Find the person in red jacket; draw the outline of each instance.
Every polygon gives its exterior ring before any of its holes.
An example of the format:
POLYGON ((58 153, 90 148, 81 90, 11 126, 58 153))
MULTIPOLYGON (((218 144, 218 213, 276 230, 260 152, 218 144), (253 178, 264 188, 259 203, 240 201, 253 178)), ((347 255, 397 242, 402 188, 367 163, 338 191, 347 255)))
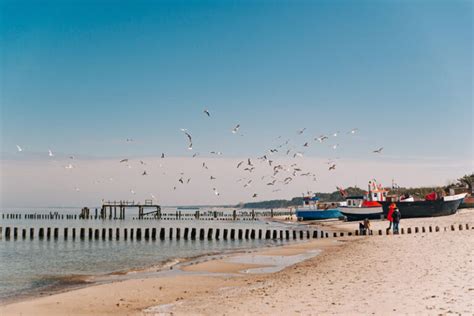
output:
POLYGON ((388 221, 389 219, 389 226, 386 231, 387 231, 387 234, 389 234, 391 227, 392 229, 393 217, 393 213, 396 207, 396 205, 395 203, 391 203, 390 207, 389 205, 389 210, 387 216, 388 221))

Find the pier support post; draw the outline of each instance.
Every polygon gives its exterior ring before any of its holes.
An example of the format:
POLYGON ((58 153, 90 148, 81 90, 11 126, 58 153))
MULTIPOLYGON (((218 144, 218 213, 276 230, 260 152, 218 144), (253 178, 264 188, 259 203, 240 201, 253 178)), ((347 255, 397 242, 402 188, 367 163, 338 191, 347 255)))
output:
POLYGON ((161 228, 160 231, 160 240, 164 240, 165 238, 165 228, 161 228))
POLYGON ((463 225, 461 224, 459 224, 459 229, 460 231, 463 230, 463 225))
POLYGON ((455 229, 454 225, 451 225, 451 231, 455 231, 455 229))
POLYGON ((302 239, 304 238, 304 233, 305 232, 301 231, 299 233, 299 238, 302 239))
POLYGON ((233 240, 235 239, 235 229, 231 229, 230 232, 230 239, 233 240))
POLYGON ((150 237, 149 232, 149 228, 145 228, 144 236, 145 240, 149 240, 150 237))
POLYGON ((173 238, 173 228, 170 227, 169 230, 169 239, 172 240, 173 238))
POLYGON ((271 231, 270 230, 266 230, 265 235, 265 239, 271 239, 271 231))
POLYGON ((187 226, 184 230, 184 239, 187 240, 188 240, 189 227, 188 229, 187 226))
POLYGON ((151 233, 151 238, 152 240, 156 240, 156 228, 152 228, 151 233))
POLYGON ((316 231, 313 231, 313 238, 316 239, 318 238, 318 231, 314 230, 316 231))
POLYGON ((216 228, 215 239, 218 240, 220 239, 220 235, 219 237, 220 233, 220 229, 218 228, 216 228))
POLYGON ((242 240, 243 234, 243 233, 242 229, 239 229, 238 232, 238 239, 241 240, 242 240))
POLYGON ((196 240, 196 228, 192 228, 191 231, 191 240, 196 240))
POLYGON ((39 233, 38 235, 39 239, 43 239, 44 237, 44 228, 39 228, 39 233))
POLYGON ((127 240, 128 236, 128 232, 127 228, 124 228, 124 240, 127 240))
POLYGON ((258 239, 262 239, 262 234, 263 236, 262 229, 259 229, 258 234, 258 239))
POLYGON ((76 228, 72 228, 72 239, 75 240, 76 238, 76 228))
POLYGON ((213 229, 211 228, 208 229, 207 238, 208 240, 212 240, 213 234, 213 229))
POLYGON ((30 228, 30 239, 33 240, 34 238, 34 228, 30 228))
POLYGON ((228 232, 228 230, 227 229, 223 229, 223 239, 226 240, 227 240, 228 232))
POLYGON ((22 239, 26 239, 26 229, 22 229, 22 239))
POLYGON ((68 229, 66 226, 64 229, 64 239, 67 240, 68 238, 68 229))
POLYGON ((99 229, 95 229, 94 234, 94 239, 97 239, 95 240, 99 239, 100 236, 99 235, 100 231, 99 233, 99 229))
POLYGON ((46 234, 46 238, 49 239, 51 238, 51 228, 49 227, 48 226, 46 234))

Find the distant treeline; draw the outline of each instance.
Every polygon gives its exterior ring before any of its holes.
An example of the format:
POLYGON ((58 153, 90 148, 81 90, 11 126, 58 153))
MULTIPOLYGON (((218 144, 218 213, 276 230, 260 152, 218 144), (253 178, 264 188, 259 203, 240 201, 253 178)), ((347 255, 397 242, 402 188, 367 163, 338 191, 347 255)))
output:
MULTIPOLYGON (((287 208, 291 207, 300 206, 303 204, 303 197, 295 197, 290 200, 273 200, 257 202, 244 203, 239 205, 239 207, 255 209, 262 208, 287 208)), ((322 192, 315 193, 318 198, 319 196, 320 202, 330 202, 343 201, 344 199, 339 191, 335 191, 331 193, 320 193, 322 192)), ((345 189, 348 195, 352 196, 355 195, 361 195, 365 194, 365 191, 357 187, 350 187, 345 189)))

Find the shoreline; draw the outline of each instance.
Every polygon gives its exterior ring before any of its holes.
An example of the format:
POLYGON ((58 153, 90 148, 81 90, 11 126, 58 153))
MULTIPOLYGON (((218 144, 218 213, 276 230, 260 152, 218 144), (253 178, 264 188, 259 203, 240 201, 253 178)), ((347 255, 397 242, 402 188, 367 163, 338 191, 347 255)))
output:
MULTIPOLYGON (((474 230, 382 236, 368 236, 321 239, 253 249, 241 249, 225 255, 203 256, 199 259, 175 264, 161 276, 139 272, 132 278, 88 286, 52 295, 9 304, 0 305, 0 313, 6 315, 59 315, 64 314, 117 315, 153 315, 157 313, 190 314, 270 314, 276 311, 286 314, 304 313, 341 314, 380 314, 465 312, 474 309, 470 301, 474 301, 474 267, 474 230), (233 256, 257 256, 289 257, 319 249, 323 252, 286 266, 277 272, 254 274, 245 271, 267 267, 258 264, 226 263, 226 259, 233 256), (394 307, 390 297, 394 293, 400 296, 400 307, 394 307), (402 265, 400 275, 394 276, 389 271, 396 270, 398 263, 402 265), (348 302, 351 296, 357 296, 360 301, 348 302), (426 301, 435 301, 434 305, 422 305, 426 301), (404 274, 405 269, 410 272, 410 276, 404 274), (426 292, 430 292, 430 298, 425 297, 426 292), (363 293, 373 293, 368 298, 363 293), (419 305, 413 302, 417 297, 419 305), (452 302, 458 302, 453 308, 452 302)), ((468 209, 448 217, 409 219, 402 220, 402 225, 412 225, 464 223, 474 224, 474 209, 468 209)), ((341 228, 353 229, 358 222, 330 224, 341 228)), ((387 226, 387 221, 373 221, 373 229, 387 226)))

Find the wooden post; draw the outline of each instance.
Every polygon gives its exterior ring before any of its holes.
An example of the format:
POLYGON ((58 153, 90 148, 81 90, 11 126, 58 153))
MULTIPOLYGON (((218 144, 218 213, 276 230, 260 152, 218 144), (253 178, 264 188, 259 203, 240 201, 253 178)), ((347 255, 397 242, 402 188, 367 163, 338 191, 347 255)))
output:
POLYGON ((164 240, 165 238, 165 228, 161 228, 160 231, 160 240, 164 240))
POLYGON ((145 240, 149 240, 150 237, 149 232, 149 228, 145 228, 144 236, 145 240))
POLYGON ((383 232, 380 228, 378 231, 379 236, 380 235, 384 234, 383 233, 383 232))
POLYGON ((401 228, 401 234, 404 234, 404 228, 401 228))
POLYGON ((432 230, 432 226, 429 226, 429 231, 430 233, 434 230, 432 230))
POLYGON ((187 240, 188 240, 188 236, 189 228, 186 227, 184 230, 184 239, 187 240))
POLYGON ((180 240, 181 236, 180 235, 180 228, 176 228, 176 239, 179 240, 180 240))
POLYGON ((89 228, 88 233, 89 240, 91 240, 93 237, 93 229, 91 228, 89 228))
POLYGON ((151 238, 152 240, 156 240, 156 228, 152 228, 151 231, 151 238))
POLYGON ((44 228, 39 228, 39 233, 38 237, 41 239, 45 238, 44 237, 44 228))
POLYGON ((348 232, 348 236, 352 236, 352 232, 348 232))
POLYGON ((258 234, 258 239, 262 239, 263 234, 262 229, 259 229, 258 234))
POLYGON ((49 227, 47 228, 46 237, 48 239, 50 239, 51 235, 51 228, 49 227))
POLYGON ((233 240, 235 239, 235 229, 231 229, 230 232, 230 239, 233 240))
POLYGON ((99 239, 99 232, 100 234, 99 229, 95 229, 94 233, 94 237, 96 240, 99 239))
POLYGON ((105 240, 106 238, 106 229, 104 228, 102 228, 102 239, 105 240))
POLYGON ((30 239, 33 240, 34 238, 34 228, 30 228, 30 239))
POLYGON ((215 239, 218 240, 219 240, 220 236, 219 238, 220 233, 220 229, 218 228, 216 228, 215 239))
POLYGON ((169 239, 172 240, 173 238, 173 228, 170 227, 169 230, 169 239))
POLYGON ((250 239, 254 240, 256 236, 256 234, 255 229, 252 229, 250 233, 250 239))
POLYGON ((425 231, 425 227, 423 225, 422 229, 422 233, 423 233, 427 232, 425 231))
POLYGON ((265 239, 271 239, 271 231, 270 230, 266 230, 265 235, 265 239))
POLYGON ((249 239, 249 229, 246 229, 245 232, 245 239, 249 239))
POLYGON ((72 228, 72 239, 75 240, 76 238, 76 228, 72 228))
POLYGON ((26 237, 26 229, 22 229, 22 239, 25 239, 26 237))
POLYGON ((211 228, 208 229, 207 238, 208 240, 212 240, 213 234, 213 229, 211 228))
POLYGON ((196 228, 192 228, 191 231, 191 240, 196 240, 196 228))
POLYGON ((299 238, 302 239, 303 239, 303 234, 304 236, 303 231, 299 231, 299 238))
POLYGON ((67 240, 68 238, 68 229, 66 226, 64 229, 64 239, 67 240))
POLYGON ((124 240, 127 240, 128 236, 127 234, 128 232, 127 228, 124 228, 124 240))
POLYGON ((318 238, 318 231, 316 230, 314 231, 313 232, 313 238, 316 239, 318 238))
POLYGON ((451 231, 455 231, 455 229, 454 225, 451 225, 451 231))
POLYGON ((130 239, 133 240, 134 238, 134 228, 131 228, 130 231, 130 239))
POLYGON ((463 230, 463 225, 461 224, 459 224, 459 229, 460 231, 463 230))
POLYGON ((435 232, 439 232, 440 229, 437 225, 435 228, 435 232))
POLYGON ((243 234, 243 233, 242 229, 238 229, 238 239, 241 240, 242 240, 243 234))
POLYGON ((466 230, 469 230, 469 225, 467 222, 465 225, 466 230))
POLYGON ((335 232, 333 232, 333 237, 337 237, 337 233, 335 232))
POLYGON ((113 228, 109 228, 108 230, 108 234, 109 240, 112 240, 113 238, 113 228))
POLYGON ((136 231, 136 238, 137 240, 141 240, 142 235, 142 231, 141 228, 137 228, 136 231))
POLYGON ((225 228, 223 231, 223 239, 226 240, 227 240, 228 232, 227 228, 226 230, 225 228))

